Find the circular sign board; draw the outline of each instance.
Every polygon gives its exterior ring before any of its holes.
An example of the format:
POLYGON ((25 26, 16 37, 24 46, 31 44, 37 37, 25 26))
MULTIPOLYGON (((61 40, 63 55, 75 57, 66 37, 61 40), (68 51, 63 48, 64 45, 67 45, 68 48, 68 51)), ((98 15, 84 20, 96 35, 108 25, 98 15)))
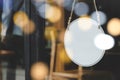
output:
POLYGON ((99 29, 98 26, 97 22, 92 19, 88 18, 79 18, 77 19, 72 22, 71 23, 66 30, 64 37, 64 44, 66 52, 70 59, 75 63, 80 66, 87 67, 93 66, 94 65, 100 61, 104 55, 105 51, 100 49, 95 46, 94 41, 95 37, 99 34, 104 33, 102 28, 99 29))

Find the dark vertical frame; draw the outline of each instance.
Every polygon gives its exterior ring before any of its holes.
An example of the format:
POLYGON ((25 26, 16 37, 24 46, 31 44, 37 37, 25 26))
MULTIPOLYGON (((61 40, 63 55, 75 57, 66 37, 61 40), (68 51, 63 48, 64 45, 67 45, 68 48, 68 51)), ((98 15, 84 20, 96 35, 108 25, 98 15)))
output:
POLYGON ((24 35, 24 45, 25 49, 24 47, 25 59, 25 74, 26 80, 31 80, 30 75, 30 68, 32 64, 38 61, 42 60, 42 57, 43 59, 45 55, 44 52, 45 45, 44 42, 44 34, 45 20, 40 17, 38 12, 35 7, 31 2, 31 0, 24 0, 25 6, 25 11, 31 20, 33 20, 36 26, 36 31, 32 34, 28 35, 24 35))
MULTIPOLYGON (((30 45, 29 36, 28 35, 24 35, 24 46, 25 60, 25 80, 30 80, 30 74, 29 76, 30 68, 30 45)), ((30 4, 27 3, 30 3, 30 0, 24 0, 25 6, 24 4, 25 8, 25 12, 29 15, 27 16, 30 16, 30 4)))

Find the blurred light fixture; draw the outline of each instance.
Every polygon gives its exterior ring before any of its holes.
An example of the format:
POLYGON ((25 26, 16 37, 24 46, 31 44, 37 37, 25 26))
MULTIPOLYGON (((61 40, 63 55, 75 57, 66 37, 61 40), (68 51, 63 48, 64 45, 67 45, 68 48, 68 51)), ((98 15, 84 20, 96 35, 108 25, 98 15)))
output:
POLYGON ((45 3, 41 5, 38 10, 40 14, 41 17, 46 19, 53 23, 54 23, 60 20, 62 16, 62 13, 59 7, 58 6, 54 6, 47 3, 45 3))
POLYGON ((96 11, 95 11, 91 14, 91 18, 95 20, 96 22, 98 19, 97 14, 98 12, 99 17, 100 21, 100 25, 102 25, 106 23, 107 19, 107 17, 105 13, 101 11, 98 11, 96 14, 96 11))
POLYGON ((72 6, 73 0, 64 0, 63 3, 63 7, 68 10, 71 10, 72 6))
POLYGON ((108 33, 112 35, 113 36, 119 36, 120 34, 120 19, 118 18, 113 18, 108 22, 107 27, 107 29, 108 33))
POLYGON ((89 10, 89 6, 84 2, 80 2, 76 3, 74 10, 75 14, 78 16, 82 16, 88 14, 89 10))
POLYGON ((47 3, 42 3, 44 4, 40 4, 42 5, 37 8, 41 17, 46 19, 46 16, 45 15, 47 7, 49 7, 51 6, 47 3))
POLYGON ((73 0, 54 0, 58 5, 64 7, 65 9, 70 11, 72 7, 73 0))
POLYGON ((115 42, 114 41, 113 37, 109 36, 111 35, 103 34, 99 34, 95 37, 94 42, 96 47, 102 50, 108 50, 114 47, 115 42))
POLYGON ((45 63, 41 62, 36 62, 38 63, 33 64, 30 70, 30 73, 32 80, 45 80, 46 78, 47 76, 48 78, 48 74, 49 70, 48 72, 48 67, 45 63))
POLYGON ((47 10, 46 13, 46 17, 49 21, 54 23, 59 21, 61 19, 62 15, 62 13, 59 7, 55 6, 52 6, 46 9, 47 10))
POLYGON ((35 30, 35 23, 31 20, 27 23, 29 24, 27 24, 23 27, 22 28, 22 32, 23 30, 24 34, 32 34, 35 30))
POLYGON ((18 27, 22 28, 28 24, 29 23, 29 19, 26 13, 22 11, 19 11, 15 13, 13 18, 14 22, 18 27))

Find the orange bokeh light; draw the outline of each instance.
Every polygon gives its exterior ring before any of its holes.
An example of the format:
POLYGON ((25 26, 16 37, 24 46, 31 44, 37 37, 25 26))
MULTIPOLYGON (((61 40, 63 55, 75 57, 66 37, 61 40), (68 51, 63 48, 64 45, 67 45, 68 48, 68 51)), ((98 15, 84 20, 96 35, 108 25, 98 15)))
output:
POLYGON ((45 14, 46 17, 49 21, 54 23, 60 20, 62 16, 62 13, 59 7, 55 6, 50 6, 50 7, 46 9, 46 16, 45 14))
POLYGON ((112 18, 108 23, 107 25, 107 29, 108 33, 112 35, 113 36, 119 36, 120 34, 120 19, 116 18, 112 18))
POLYGON ((19 11, 15 13, 13 17, 14 22, 17 26, 21 28, 25 26, 27 23, 28 25, 29 19, 26 13, 22 11, 19 11))
POLYGON ((25 33, 23 34, 30 34, 34 32, 35 30, 35 24, 31 19, 28 24, 27 24, 23 27, 22 28, 23 32, 25 33))
POLYGON ((48 67, 45 63, 41 62, 36 62, 38 63, 33 64, 31 68, 30 73, 32 80, 45 80, 45 79, 48 75, 48 71, 49 73, 48 68, 48 67))

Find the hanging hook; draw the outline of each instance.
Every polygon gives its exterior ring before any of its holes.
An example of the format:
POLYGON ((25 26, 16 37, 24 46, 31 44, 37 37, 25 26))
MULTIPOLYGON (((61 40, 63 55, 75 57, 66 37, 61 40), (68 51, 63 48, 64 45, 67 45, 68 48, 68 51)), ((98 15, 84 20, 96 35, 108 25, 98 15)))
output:
POLYGON ((68 27, 72 19, 72 17, 75 5, 76 1, 77 0, 74 0, 72 4, 72 7, 69 19, 68 18, 67 28, 69 31, 69 27, 68 27))
POLYGON ((99 30, 101 26, 100 23, 100 15, 99 15, 96 3, 96 0, 93 0, 94 5, 96 13, 98 25, 99 30))

